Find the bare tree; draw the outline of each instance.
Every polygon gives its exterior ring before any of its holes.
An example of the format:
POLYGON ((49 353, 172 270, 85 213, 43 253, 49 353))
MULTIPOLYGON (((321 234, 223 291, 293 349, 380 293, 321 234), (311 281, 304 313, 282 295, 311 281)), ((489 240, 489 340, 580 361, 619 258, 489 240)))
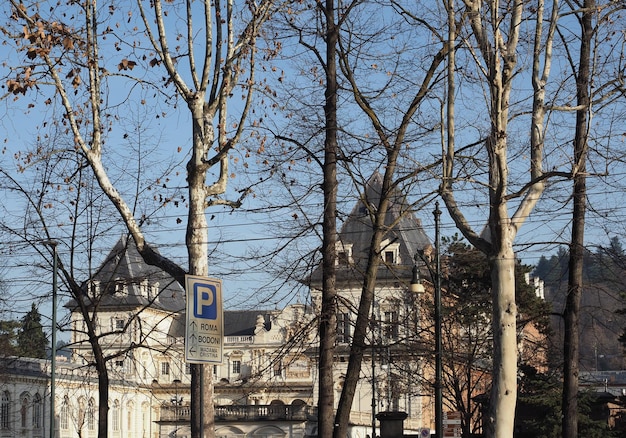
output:
MULTIPOLYGON (((25 56, 33 62, 21 69, 16 69, 8 90, 15 95, 24 94, 42 85, 45 78, 53 84, 55 97, 62 105, 68 133, 94 173, 100 188, 114 205, 136 243, 138 250, 146 262, 160 267, 184 285, 185 273, 203 276, 208 275, 207 222, 205 212, 210 205, 238 206, 242 198, 230 201, 221 197, 226 191, 229 174, 229 155, 237 144, 245 126, 255 80, 254 72, 258 48, 255 43, 261 26, 270 16, 275 1, 269 0, 237 6, 234 2, 170 2, 154 1, 147 7, 141 0, 136 3, 142 21, 133 23, 125 34, 115 22, 118 4, 102 9, 95 0, 56 6, 45 10, 36 1, 29 5, 11 0, 11 19, 23 32, 4 32, 15 40, 25 56), (173 97, 182 100, 188 109, 192 132, 186 167, 187 195, 187 222, 186 243, 189 267, 185 269, 150 246, 129 202, 108 173, 106 163, 105 134, 110 130, 107 93, 112 77, 129 79, 133 83, 158 91, 157 81, 150 83, 130 77, 130 72, 141 69, 146 74, 160 65, 164 68, 165 86, 173 86, 173 97), (234 119, 228 112, 228 103, 238 86, 244 102, 234 119), (108 40, 113 40, 115 49, 125 51, 115 66, 109 64, 112 53, 106 53, 108 40), (140 38, 144 33, 149 41, 135 40, 135 44, 126 45, 131 39, 140 38), (199 34, 192 18, 202 17, 199 34), (214 181, 207 181, 214 166, 218 169, 214 181), (179 38, 186 43, 171 45, 170 37, 179 38), (142 25, 143 32, 133 35, 142 25), (121 74, 111 75, 115 68, 121 74), (143 56, 137 52, 146 49, 143 56)), ((213 436, 213 404, 200 401, 212 399, 211 373, 204 373, 202 364, 192 368, 192 437, 213 436)))
MULTIPOLYGON (((489 221, 481 234, 474 231, 463 212, 455 195, 455 165, 460 160, 455 144, 456 51, 451 52, 449 59, 446 126, 447 134, 440 191, 449 213, 458 228, 471 244, 488 256, 491 272, 493 311, 492 317, 493 333, 493 381, 489 410, 485 423, 487 437, 509 437, 513 435, 517 388, 517 349, 515 281, 515 255, 513 244, 518 231, 536 204, 544 189, 545 174, 542 169, 543 151, 543 88, 550 69, 551 38, 547 40, 544 62, 541 67, 541 34, 543 27, 543 2, 538 3, 533 72, 535 110, 530 129, 531 134, 529 180, 516 193, 510 193, 509 123, 513 85, 517 67, 517 54, 522 22, 524 2, 516 0, 505 2, 493 1, 486 4, 477 1, 465 0, 461 11, 467 17, 470 33, 464 41, 468 48, 470 55, 478 64, 478 73, 486 83, 487 111, 490 125, 485 138, 480 140, 486 151, 488 206, 489 221), (509 201, 522 197, 512 216, 509 201)), ((451 44, 459 38, 461 29, 457 29, 455 16, 451 15, 448 24, 451 44)), ((448 2, 448 11, 454 11, 454 2, 448 2)))
POLYGON ((568 268, 568 290, 566 304, 564 310, 564 358, 562 408, 562 437, 567 438, 574 438, 578 436, 578 410, 579 340, 580 305, 583 288, 583 269, 585 218, 587 206, 587 167, 589 126, 591 114, 591 64, 592 42, 594 30, 592 20, 595 14, 595 0, 583 0, 579 22, 581 27, 577 70, 574 74, 576 78, 576 95, 577 105, 575 131, 573 142, 573 217, 568 268))
MULTIPOLYGON (((338 438, 346 435, 353 401, 360 376, 364 352, 368 347, 366 338, 369 329, 371 309, 377 282, 377 272, 382 259, 381 255, 384 250, 382 243, 387 233, 399 224, 386 222, 390 205, 406 180, 425 169, 419 167, 412 172, 407 172, 401 168, 403 148, 409 140, 415 135, 414 116, 429 98, 433 88, 440 78, 440 67, 444 61, 448 51, 448 43, 422 20, 413 8, 397 3, 398 17, 402 16, 413 25, 423 27, 441 41, 440 46, 431 53, 425 53, 425 64, 421 78, 411 77, 410 80, 416 84, 414 93, 409 95, 404 107, 397 108, 397 125, 390 124, 385 109, 374 96, 390 96, 398 85, 391 81, 374 93, 368 86, 364 77, 356 71, 359 57, 363 55, 362 49, 356 42, 359 38, 360 28, 350 27, 341 41, 340 63, 353 98, 359 108, 367 118, 380 146, 383 171, 381 194, 376 203, 366 200, 366 205, 371 206, 368 212, 373 231, 365 268, 354 331, 350 346, 350 355, 346 375, 339 402, 335 421, 336 425, 333 436, 338 438)), ((400 69, 402 60, 396 59, 397 64, 385 63, 379 68, 400 69)), ((353 15, 364 14, 368 5, 364 5, 364 10, 360 11, 355 7, 353 15)), ((378 35, 384 37, 389 29, 380 29, 378 35)), ((408 210, 403 212, 398 221, 411 212, 408 210)), ((419 197, 416 205, 420 205, 425 201, 419 197)))
POLYGON ((337 335, 337 312, 336 305, 337 295, 335 262, 337 255, 336 245, 337 241, 337 194, 338 190, 337 173, 338 144, 337 133, 338 128, 337 115, 338 92, 336 55, 340 24, 336 21, 335 0, 326 0, 322 13, 325 19, 325 31, 326 55, 323 63, 326 76, 325 101, 324 108, 325 132, 323 170, 323 191, 324 195, 322 229, 322 264, 323 268, 321 313, 319 321, 319 335, 320 343, 319 366, 320 377, 319 384, 318 429, 319 436, 331 436, 334 426, 332 421, 334 409, 334 384, 333 367, 335 346, 337 335))
MULTIPOLYGON (((56 145, 56 154, 49 157, 39 165, 33 165, 34 171, 29 168, 29 154, 24 155, 24 160, 18 159, 18 165, 23 165, 21 175, 26 181, 20 182, 16 177, 3 170, 2 175, 3 188, 13 194, 13 202, 21 206, 24 223, 22 227, 18 226, 12 215, 7 214, 0 227, 9 242, 28 247, 49 262, 52 270, 53 258, 57 257, 58 271, 63 284, 68 288, 70 297, 79 305, 81 314, 85 323, 85 336, 91 348, 93 359, 87 364, 96 370, 98 377, 99 420, 98 429, 98 436, 107 436, 109 380, 108 361, 101 344, 101 335, 105 336, 110 333, 101 333, 96 322, 97 296, 92 296, 93 302, 88 304, 81 286, 80 276, 87 274, 78 267, 87 265, 85 260, 78 260, 80 254, 85 250, 90 252, 98 225, 88 227, 94 231, 85 230, 77 225, 77 221, 86 220, 86 213, 100 204, 94 201, 89 209, 90 194, 84 189, 90 185, 89 177, 81 163, 82 159, 79 154, 69 148, 63 152, 59 141, 56 145), (61 240, 57 234, 58 222, 63 217, 69 217, 70 233, 61 240), (65 248, 59 244, 68 241, 70 250, 67 258, 65 248), (77 237, 84 231, 87 237, 85 242, 77 237), (56 248, 45 246, 41 242, 51 242, 56 248), (65 199, 65 194, 69 195, 69 199, 65 199), (77 249, 82 247, 83 251, 77 249)), ((62 329, 66 324, 58 324, 62 329)), ((43 297, 32 297, 39 300, 43 297)), ((50 329, 57 330, 57 326, 50 329)))
MULTIPOLYGON (((330 319, 339 305, 335 284, 327 281, 334 276, 335 264, 336 238, 335 222, 339 219, 329 208, 337 209, 336 200, 332 205, 326 196, 323 206, 322 263, 324 276, 320 332, 319 430, 321 436, 345 436, 364 353, 369 348, 366 337, 370 328, 370 311, 376 286, 376 272, 381 262, 382 240, 398 224, 387 221, 389 205, 393 198, 405 190, 412 177, 424 168, 415 169, 415 161, 405 149, 407 144, 425 134, 413 125, 422 104, 428 100, 432 89, 441 79, 441 66, 447 50, 445 41, 434 51, 422 48, 409 48, 418 27, 423 26, 429 34, 435 28, 428 28, 414 6, 395 4, 395 11, 387 4, 355 1, 340 5, 327 2, 313 11, 306 5, 299 11, 285 17, 290 29, 319 65, 309 67, 308 73, 325 88, 324 118, 307 112, 306 119, 319 123, 323 128, 320 132, 326 134, 323 152, 313 147, 318 131, 302 122, 310 136, 303 139, 279 135, 279 140, 296 146, 306 159, 327 170, 329 138, 333 139, 333 160, 339 162, 341 175, 346 175, 345 192, 355 193, 368 208, 367 220, 371 221, 374 232, 369 250, 367 268, 362 272, 363 282, 361 297, 355 308, 356 319, 347 373, 335 414, 333 396, 332 361, 336 321, 330 319), (382 192, 374 199, 366 199, 366 182, 377 168, 384 169, 382 192), (404 63, 412 57, 407 52, 423 55, 425 66, 422 76, 415 78, 415 68, 404 63), (389 23, 378 23, 372 11, 382 8, 386 8, 392 18, 389 23), (390 109, 388 104, 397 95, 403 96, 398 108, 390 109), (366 116, 368 126, 364 129, 360 121, 358 113, 366 116), (312 14, 315 14, 317 29, 311 29, 312 14), (376 64, 364 64, 361 59, 376 59, 376 64), (380 83, 371 80, 372 75, 385 79, 380 83), (337 109, 337 94, 343 103, 337 109), (330 218, 334 225, 326 225, 330 218)), ((291 171, 295 153, 290 151, 286 175, 291 171)), ((304 108, 298 108, 296 113, 305 119, 304 108)), ((325 170, 322 186, 326 187, 328 175, 325 170)), ((304 127, 298 126, 295 131, 301 133, 304 127)), ((298 69, 304 70, 299 57, 298 69)), ((300 120, 289 120, 292 126, 300 120)), ((431 133, 433 127, 423 129, 431 133)), ((337 176, 331 175, 331 183, 337 176)))

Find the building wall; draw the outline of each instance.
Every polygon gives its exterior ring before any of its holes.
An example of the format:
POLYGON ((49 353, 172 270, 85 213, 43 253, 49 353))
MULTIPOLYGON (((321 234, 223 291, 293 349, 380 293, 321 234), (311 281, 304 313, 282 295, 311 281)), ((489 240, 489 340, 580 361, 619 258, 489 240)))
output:
MULTIPOLYGON (((50 436, 50 361, 20 358, 3 358, 0 382, 0 437, 14 437, 37 438, 50 436)), ((83 437, 95 437, 97 433, 98 416, 97 393, 97 382, 94 375, 86 372, 84 368, 59 360, 56 367, 55 392, 55 436, 62 438, 76 438, 80 429, 83 437)), ((146 437, 158 437, 158 426, 152 422, 155 413, 151 407, 154 401, 150 391, 121 383, 115 382, 110 387, 109 437, 129 438, 146 437)))
MULTIPOLYGON (((184 362, 183 333, 180 329, 180 315, 151 307, 131 309, 128 305, 117 307, 109 305, 98 310, 98 331, 106 355, 114 355, 108 362, 111 382, 109 401, 109 436, 113 438, 157 438, 171 433, 180 438, 188 434, 188 422, 165 419, 173 409, 189 407, 190 366, 184 362)), ((301 406, 316 407, 318 386, 316 320, 320 291, 312 290, 313 306, 295 304, 273 311, 261 311, 251 323, 252 332, 225 337, 223 363, 212 366, 216 405, 252 407, 277 406, 293 406, 294 413, 301 406)), ((407 353, 407 344, 416 342, 416 301, 407 299, 405 287, 397 283, 382 283, 376 292, 375 315, 379 324, 369 341, 375 345, 365 356, 351 415, 352 434, 371 433, 373 402, 375 412, 396 409, 408 412, 407 431, 416 431, 430 424, 430 388, 420 387, 423 369, 420 362, 407 353)), ((95 436, 97 429, 97 379, 90 367, 93 357, 78 311, 72 317, 71 361, 57 364, 56 399, 57 437, 75 438, 81 430, 83 438, 95 436)), ((5 370, 1 374, 6 377, 0 386, 11 402, 9 427, 0 431, 0 436, 48 437, 49 401, 49 362, 20 359, 39 369, 37 377, 19 376, 24 369, 5 370), (27 415, 36 416, 33 400, 39 395, 42 402, 42 423, 36 427, 27 415), (22 399, 27 400, 25 426, 14 402, 22 399)), ((272 423, 277 430, 267 429, 267 421, 245 421, 235 418, 218 422, 218 436, 278 436, 301 437, 315 435, 315 426, 308 414, 289 421, 272 423)), ((355 319, 354 306, 360 294, 360 288, 347 286, 339 292, 345 300, 340 313, 345 317, 343 338, 339 340, 335 365, 335 399, 337 404, 348 364, 349 344, 355 319)))

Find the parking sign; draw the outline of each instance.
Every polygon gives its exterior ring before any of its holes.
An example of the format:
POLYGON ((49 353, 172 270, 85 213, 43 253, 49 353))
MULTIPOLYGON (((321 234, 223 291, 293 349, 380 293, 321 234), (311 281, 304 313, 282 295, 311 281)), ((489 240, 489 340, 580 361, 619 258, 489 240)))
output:
POLYGON ((222 285, 221 280, 189 275, 185 277, 187 302, 186 315, 185 358, 188 363, 221 363, 223 354, 223 320, 222 297, 222 285))

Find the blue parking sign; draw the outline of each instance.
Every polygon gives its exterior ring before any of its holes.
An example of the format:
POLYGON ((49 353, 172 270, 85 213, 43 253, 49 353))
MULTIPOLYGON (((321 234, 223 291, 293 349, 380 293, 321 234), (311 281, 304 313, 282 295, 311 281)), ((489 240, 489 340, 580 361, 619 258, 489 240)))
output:
POLYGON ((222 284, 221 280, 201 276, 185 275, 186 297, 187 302, 186 311, 185 338, 185 360, 189 363, 223 363, 223 313, 222 284))
POLYGON ((193 301, 194 307, 193 309, 194 317, 198 318, 215 320, 217 317, 217 291, 215 285, 211 284, 195 283, 193 286, 193 293, 194 297, 193 301))

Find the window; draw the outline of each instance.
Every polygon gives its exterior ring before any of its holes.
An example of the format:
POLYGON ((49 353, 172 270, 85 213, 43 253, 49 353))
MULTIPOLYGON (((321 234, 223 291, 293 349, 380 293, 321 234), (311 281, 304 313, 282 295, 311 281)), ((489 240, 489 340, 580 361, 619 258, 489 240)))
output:
POLYGON ((120 428, 120 405, 118 400, 115 400, 113 404, 112 413, 112 430, 115 432, 119 432, 120 428))
POLYGON ((141 409, 141 420, 142 424, 143 434, 142 436, 148 436, 148 431, 150 427, 150 423, 149 406, 147 403, 143 403, 141 409))
POLYGON ((237 374, 241 373, 241 361, 239 360, 233 360, 232 363, 232 372, 233 374, 237 374))
POLYGON ((65 430, 69 429, 69 399, 66 395, 63 400, 62 406, 61 406, 59 418, 60 422, 59 425, 60 429, 65 430))
POLYGON ((351 333, 350 318, 348 313, 339 312, 337 315, 337 343, 350 343, 351 333))
POLYGON ((335 247, 337 256, 336 259, 335 264, 345 266, 352 264, 353 260, 352 259, 352 244, 345 244, 341 242, 337 242, 335 247))
POLYGON ((86 413, 86 420, 87 428, 90 432, 95 430, 95 403, 93 398, 91 398, 88 402, 86 413))
POLYGON ((123 330, 125 326, 125 320, 123 319, 119 319, 119 318, 115 320, 115 329, 118 330, 123 330))
POLYGON ((114 290, 115 295, 125 295, 126 291, 126 286, 124 283, 124 282, 119 281, 115 283, 115 292, 114 290))
POLYGON ((284 432, 275 426, 263 426, 252 433, 250 436, 254 438, 282 438, 286 436, 284 432))
POLYGON ((389 340, 397 340, 399 336, 398 312, 394 311, 385 311, 384 314, 385 321, 384 330, 385 337, 389 340))
POLYGON ((84 399, 82 396, 78 398, 78 402, 77 404, 78 408, 77 412, 77 416, 75 420, 76 429, 78 430, 82 429, 85 423, 85 408, 86 408, 84 399))
POLYGON ((399 254, 400 248, 400 243, 391 241, 387 239, 380 243, 382 261, 387 265, 396 265, 401 263, 399 254))
POLYGON ((398 411, 400 408, 400 398, 399 394, 401 393, 400 386, 400 382, 398 376, 393 375, 390 380, 390 398, 391 406, 388 406, 388 410, 393 411, 398 411))
POLYGON ((4 391, 2 394, 0 404, 0 429, 10 429, 10 395, 8 391, 4 391))
POLYGON ((28 421, 27 421, 29 405, 30 403, 28 395, 26 395, 26 394, 22 396, 20 412, 20 426, 25 429, 28 425, 28 421))
POLYGON ((337 258, 339 266, 340 265, 348 265, 349 259, 348 253, 344 251, 341 251, 337 253, 337 258))
POLYGON ((139 341, 139 335, 141 328, 141 323, 139 320, 135 320, 131 327, 131 339, 134 343, 139 341))
POLYGON ((151 299, 152 299, 158 296, 159 292, 160 286, 159 282, 155 282, 149 290, 148 298, 151 299))
POLYGON ((170 363, 168 362, 162 362, 161 365, 161 375, 169 375, 170 373, 170 363))
POLYGON ((100 285, 98 280, 92 280, 89 284, 89 291, 92 296, 96 296, 99 294, 100 290, 100 285))
POLYGON ((395 262, 395 255, 393 251, 385 251, 384 254, 384 259, 386 264, 394 264, 395 262))
POLYGON ((127 402, 126 417, 126 426, 128 433, 128 435, 130 435, 132 430, 133 430, 133 417, 134 405, 132 401, 127 402))
POLYGON ((41 396, 37 393, 34 397, 33 405, 32 418, 32 425, 34 429, 40 429, 42 426, 42 400, 41 396))
POLYGON ((116 360, 115 363, 115 367, 123 370, 124 365, 124 361, 122 360, 116 360))
POLYGON ((273 366, 273 375, 276 376, 282 376, 282 368, 283 370, 282 363, 282 359, 281 361, 280 359, 276 361, 273 366))
POLYGON ((149 283, 147 278, 143 278, 140 282, 140 290, 142 295, 147 296, 149 293, 149 283))

